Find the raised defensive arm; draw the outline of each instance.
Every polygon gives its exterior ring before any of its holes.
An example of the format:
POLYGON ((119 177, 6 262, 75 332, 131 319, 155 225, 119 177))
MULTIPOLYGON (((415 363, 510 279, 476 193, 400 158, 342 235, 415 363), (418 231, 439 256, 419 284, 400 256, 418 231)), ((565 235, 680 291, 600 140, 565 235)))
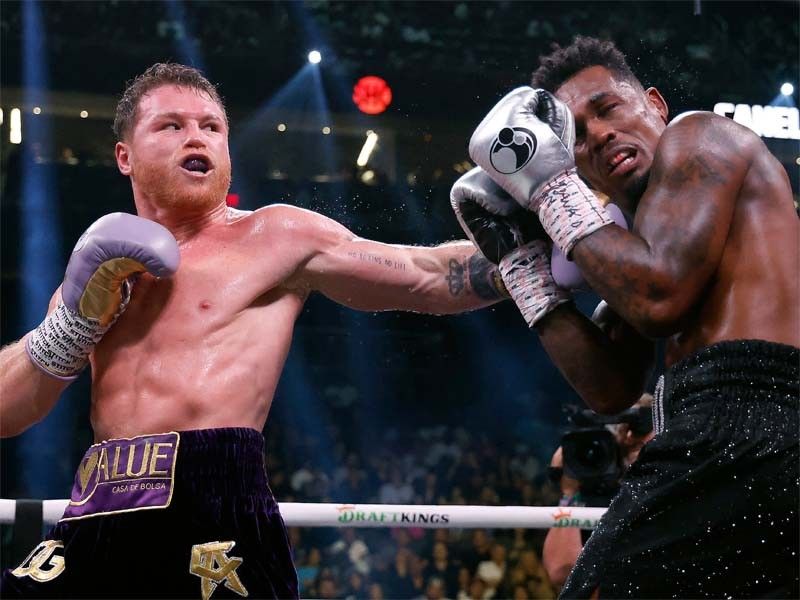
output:
POLYGON ((594 290, 602 297, 627 321, 649 336, 668 336, 680 330, 682 317, 687 315, 718 266, 732 219, 737 195, 748 169, 752 154, 749 150, 750 136, 741 135, 737 125, 721 118, 701 113, 687 116, 666 129, 657 149, 648 185, 637 210, 633 230, 630 234, 616 227, 604 227, 577 242, 572 255, 594 290))
POLYGON ((9 346, 0 352, 0 433, 3 437, 17 435, 46 416, 55 404, 60 394, 83 370, 95 345, 112 326, 127 305, 133 283, 128 279, 138 273, 148 272, 155 276, 171 276, 177 269, 180 257, 176 240, 168 230, 155 222, 125 213, 113 213, 100 218, 81 236, 71 255, 62 285, 52 297, 47 317, 36 329, 28 333, 24 339, 9 346))

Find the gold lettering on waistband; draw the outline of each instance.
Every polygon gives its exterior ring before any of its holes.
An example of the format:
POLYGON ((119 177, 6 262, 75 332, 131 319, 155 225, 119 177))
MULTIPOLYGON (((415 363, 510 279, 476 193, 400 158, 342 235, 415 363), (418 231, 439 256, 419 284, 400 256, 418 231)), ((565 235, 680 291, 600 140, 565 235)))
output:
POLYGON ((79 480, 81 487, 81 495, 85 491, 89 480, 96 466, 97 466, 99 453, 95 452, 88 455, 85 462, 79 466, 79 480))
POLYGON ((64 547, 62 541, 52 540, 45 540, 38 545, 26 558, 21 565, 12 571, 13 575, 19 578, 28 577, 38 582, 45 582, 53 580, 61 574, 65 569, 65 560, 63 554, 64 547), (57 549, 61 549, 62 554, 55 554, 57 549))
POLYGON ((109 480, 108 465, 107 447, 102 447, 100 451, 98 462, 98 480, 100 480, 100 471, 104 472, 104 480, 109 480))
POLYGON ((121 449, 120 446, 114 446, 114 456, 111 475, 111 480, 117 480, 125 478, 125 473, 118 472, 118 469, 121 449))
POLYGON ((160 471, 156 469, 158 459, 168 458, 168 454, 159 454, 159 449, 164 447, 169 448, 173 447, 171 443, 153 443, 153 449, 148 476, 168 475, 168 470, 160 471))
POLYGON ((145 442, 142 459, 139 471, 133 471, 133 463, 135 456, 135 452, 136 446, 129 446, 129 451, 126 472, 126 476, 131 477, 138 477, 144 474, 147 469, 150 452, 151 442, 145 442))
POLYGON ((236 570, 244 561, 239 557, 229 557, 225 554, 235 546, 235 541, 222 542, 216 541, 211 543, 193 545, 191 553, 190 573, 201 578, 201 595, 203 600, 209 600, 217 586, 223 582, 227 588, 241 596, 247 597, 248 593, 238 577, 236 570))

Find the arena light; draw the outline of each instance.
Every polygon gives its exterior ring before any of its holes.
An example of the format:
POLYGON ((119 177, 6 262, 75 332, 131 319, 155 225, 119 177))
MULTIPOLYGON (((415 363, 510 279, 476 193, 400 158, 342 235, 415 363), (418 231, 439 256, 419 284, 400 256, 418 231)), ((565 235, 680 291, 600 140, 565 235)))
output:
POLYGON ((781 85, 780 90, 781 94, 785 96, 791 96, 794 92, 794 86, 790 82, 786 82, 781 85))
POLYGON ((325 135, 327 135, 331 133, 331 128, 328 126, 324 126, 322 129, 322 133, 325 135))
POLYGON ((169 19, 164 23, 169 29, 169 37, 172 41, 174 49, 177 53, 181 63, 195 67, 203 72, 207 72, 203 61, 201 44, 196 43, 197 37, 190 24, 190 20, 186 15, 185 0, 166 0, 162 4, 166 6, 169 19))
POLYGON ((392 91, 386 81, 379 77, 375 76, 365 76, 358 80, 353 89, 353 93, 352 98, 357 107, 364 113, 372 115, 379 114, 385 111, 392 101, 392 91))
POLYGON ((10 112, 10 122, 9 141, 13 144, 20 144, 22 140, 22 125, 21 110, 18 108, 13 108, 10 112))
POLYGON ((2 125, 4 121, 4 113, 2 108, 0 108, 0 125, 2 125))
POLYGON ((362 167, 366 166, 373 151, 377 143, 379 135, 372 131, 367 131, 367 137, 358 157, 356 162, 357 166, 362 167))
POLYGON ((287 128, 285 124, 284 123, 280 123, 279 125, 278 123, 277 130, 280 132, 285 132, 287 128))
MULTIPOLYGON (((34 155, 41 160, 23 161, 20 196, 24 201, 19 210, 20 259, 19 316, 13 327, 25 332, 38 325, 54 289, 63 277, 61 203, 58 193, 58 178, 55 165, 49 164, 42 159, 56 155, 51 119, 28 119, 24 124, 26 142, 35 141, 34 155)), ((58 402, 44 419, 15 439, 15 458, 26 466, 16 483, 22 497, 54 497, 61 490, 69 488, 74 477, 65 469, 54 469, 53 464, 61 459, 58 449, 68 447, 73 437, 68 424, 76 422, 83 399, 80 389, 70 385, 62 394, 58 402)), ((22 10, 22 71, 23 107, 44 106, 47 102, 44 90, 49 90, 48 39, 44 16, 47 6, 38 2, 22 2, 22 10)))
POLYGON ((322 56, 320 52, 316 50, 313 50, 308 53, 308 61, 312 64, 318 64, 322 61, 322 56))
POLYGON ((33 113, 33 114, 37 115, 41 114, 42 110, 39 106, 35 106, 32 111, 33 113))
POLYGON ((83 119, 88 118, 89 114, 86 110, 82 110, 80 113, 80 117, 83 119))

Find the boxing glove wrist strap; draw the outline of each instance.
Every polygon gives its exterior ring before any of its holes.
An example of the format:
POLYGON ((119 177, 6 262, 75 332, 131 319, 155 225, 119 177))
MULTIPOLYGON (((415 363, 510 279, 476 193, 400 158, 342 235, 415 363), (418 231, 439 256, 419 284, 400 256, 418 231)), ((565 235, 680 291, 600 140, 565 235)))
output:
POLYGON ((506 286, 499 268, 492 272, 492 282, 497 293, 499 297, 507 299, 511 297, 509 291, 506 286))
POLYGON ((603 226, 614 223, 614 221, 594 194, 577 175, 577 170, 573 168, 561 173, 547 182, 530 204, 538 213, 541 224, 556 246, 568 257, 575 244, 581 239, 603 226))
POLYGON ((535 240, 512 251, 501 259, 499 267, 505 285, 511 297, 515 302, 529 327, 533 327, 536 322, 559 305, 570 300, 570 294, 556 285, 550 270, 550 259, 546 242, 542 240, 535 240))
POLYGON ((61 380, 70 381, 76 379, 88 362, 88 357, 96 344, 110 328, 127 307, 130 298, 131 284, 126 279, 121 287, 121 304, 109 324, 104 326, 96 319, 83 316, 77 311, 69 309, 62 301, 26 339, 26 350, 33 363, 47 374, 61 380))
POLYGON ((102 326, 95 320, 84 317, 60 303, 57 307, 26 339, 26 349, 31 360, 47 374, 63 380, 74 380, 88 362, 88 355, 109 328, 102 326))

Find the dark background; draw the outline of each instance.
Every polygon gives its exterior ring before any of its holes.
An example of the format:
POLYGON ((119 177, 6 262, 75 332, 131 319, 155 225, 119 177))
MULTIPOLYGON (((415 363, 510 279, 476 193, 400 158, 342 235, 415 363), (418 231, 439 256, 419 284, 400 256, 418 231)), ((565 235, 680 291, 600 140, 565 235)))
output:
MULTIPOLYGON (((656 84, 670 103, 673 115, 688 109, 710 110, 717 101, 769 105, 785 80, 798 85, 798 2, 790 2, 130 2, 40 2, 34 27, 23 3, 5 1, 0 8, 2 110, 2 343, 14 341, 39 322, 77 236, 98 216, 115 210, 134 211, 128 183, 114 168, 110 126, 116 99, 126 81, 156 61, 193 61, 218 85, 230 112, 235 163, 233 191, 240 195, 240 209, 283 201, 316 210, 340 221, 360 235, 388 242, 432 244, 462 237, 448 206, 448 189, 467 165, 466 141, 483 114, 511 87, 526 84, 540 54, 580 33, 614 39, 646 86, 656 84), (39 181, 50 201, 42 210, 48 225, 46 248, 54 258, 46 275, 26 267, 26 211, 33 212, 25 177, 39 181), (367 73, 381 76, 391 85, 395 98, 385 114, 361 115, 350 100, 353 82, 367 73), (372 128, 382 133, 369 185, 354 163, 366 130, 372 128), (23 107, 23 145, 8 144, 9 112, 12 106, 23 107), (312 47, 323 51, 323 62, 311 74, 305 56, 312 47), (333 135, 322 136, 318 125, 331 124, 333 135), (276 132, 277 121, 290 123, 286 134, 276 132), (31 281, 48 292, 31 295, 31 281), (32 60, 40 67, 34 80, 30 76, 32 60), (33 105, 42 106, 42 114, 32 116, 33 105)), ((345 411, 354 425, 347 443, 366 452, 390 430, 409 431, 424 425, 446 424, 484 432, 495 441, 524 442, 541 461, 549 460, 564 423, 562 404, 578 402, 510 302, 473 314, 442 318, 408 314, 359 314, 312 296, 303 313, 267 428, 298 429, 319 440, 313 458, 334 465, 325 424, 330 410, 345 411)), ((77 462, 92 438, 88 425, 88 384, 85 374, 64 398, 58 412, 37 427, 39 451, 49 459, 48 467, 32 475, 19 448, 24 437, 2 442, 1 497, 66 497, 77 462)), ((769 147, 783 160, 797 193, 797 141, 768 140, 769 147)), ((578 304, 589 312, 597 299, 583 294, 578 304)))

